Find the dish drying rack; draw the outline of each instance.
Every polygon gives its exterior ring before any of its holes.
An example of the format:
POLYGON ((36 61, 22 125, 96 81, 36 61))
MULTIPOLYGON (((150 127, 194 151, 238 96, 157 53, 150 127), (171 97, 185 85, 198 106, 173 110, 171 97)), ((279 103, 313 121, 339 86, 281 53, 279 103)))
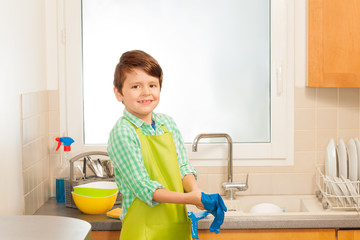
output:
MULTIPOLYGON (((69 160, 70 164, 70 178, 64 180, 65 188, 65 206, 72 208, 77 208, 75 204, 71 193, 76 186, 93 182, 104 181, 115 181, 113 173, 113 169, 110 163, 110 160, 107 152, 99 151, 92 151, 79 154, 75 156, 69 160), (79 165, 74 166, 76 161, 82 161, 82 167, 79 171, 79 165), (75 171, 79 172, 80 170, 82 176, 77 178, 75 171), (100 174, 98 166, 96 165, 101 165, 103 170, 100 174), (101 160, 99 158, 107 158, 101 160), (87 169, 92 170, 87 172, 87 169)), ((116 200, 114 205, 118 205, 122 203, 122 194, 119 192, 116 200)))
POLYGON ((322 171, 320 165, 316 169, 316 184, 318 188, 316 192, 316 196, 322 203, 323 209, 353 210, 360 211, 360 181, 350 181, 346 182, 342 180, 337 181, 329 179, 326 176, 322 171), (342 191, 339 185, 343 185, 341 187, 344 188, 344 185, 347 189, 349 191, 345 193, 342 191), (334 187, 338 187, 338 191, 334 191, 334 187), (353 186, 346 186, 350 184, 353 186), (348 188, 351 187, 353 191, 348 188))

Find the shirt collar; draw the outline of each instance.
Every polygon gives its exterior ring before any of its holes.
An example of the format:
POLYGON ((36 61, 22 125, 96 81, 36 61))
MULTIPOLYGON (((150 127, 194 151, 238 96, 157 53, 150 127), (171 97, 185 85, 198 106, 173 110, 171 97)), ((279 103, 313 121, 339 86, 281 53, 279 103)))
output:
MULTIPOLYGON (((123 113, 124 117, 125 117, 132 123, 137 127, 139 127, 139 128, 145 124, 149 125, 142 120, 130 113, 128 110, 124 109, 123 113)), ((155 121, 156 125, 161 126, 163 123, 162 119, 159 116, 159 115, 153 112, 152 113, 152 120, 155 121)))

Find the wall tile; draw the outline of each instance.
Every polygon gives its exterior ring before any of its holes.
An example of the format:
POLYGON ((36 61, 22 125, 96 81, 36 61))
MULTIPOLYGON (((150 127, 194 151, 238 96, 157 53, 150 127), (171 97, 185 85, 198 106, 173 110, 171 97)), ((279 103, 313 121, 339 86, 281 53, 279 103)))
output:
POLYGON ((294 147, 295 151, 313 151, 316 149, 315 142, 315 131, 305 131, 295 130, 295 136, 294 147))
POLYGON ((209 192, 211 191, 211 188, 209 188, 208 177, 210 176, 207 174, 198 174, 197 182, 199 187, 204 191, 209 192))
POLYGON ((315 100, 316 92, 316 88, 302 88, 296 87, 294 91, 295 95, 295 108, 314 108, 315 106, 315 100))
POLYGON ((296 194, 306 194, 304 195, 310 194, 314 194, 315 192, 315 174, 314 176, 315 171, 315 169, 313 173, 306 173, 302 174, 298 173, 293 175, 294 189, 296 189, 296 194))
POLYGON ((326 130, 320 129, 322 130, 318 130, 317 133, 316 140, 317 138, 317 150, 324 151, 325 151, 326 148, 330 141, 330 139, 334 139, 334 141, 337 141, 337 130, 327 129, 326 130))
POLYGON ((25 206, 24 214, 32 214, 50 197, 50 155, 50 140, 49 135, 50 129, 53 135, 58 136, 58 127, 55 125, 59 123, 59 109, 57 97, 58 97, 58 91, 50 91, 51 93, 47 91, 24 94, 21 97, 21 121, 22 125, 21 129, 22 133, 22 141, 23 143, 22 150, 24 198, 25 206), (50 120, 55 123, 50 126, 48 121, 50 120), (51 106, 52 111, 50 118, 49 110, 51 106))
POLYGON ((294 172, 298 173, 301 172, 311 172, 315 169, 315 165, 316 155, 314 151, 309 151, 303 152, 295 152, 294 155, 294 160, 295 164, 294 168, 294 172))
POLYGON ((49 114, 49 133, 56 133, 56 134, 60 132, 60 115, 59 111, 50 111, 49 114))
POLYGON ((293 174, 291 173, 287 173, 285 174, 274 174, 272 177, 272 194, 278 195, 285 194, 294 194, 296 193, 296 189, 294 187, 294 183, 293 174))
POLYGON ((29 177, 28 170, 24 170, 26 171, 23 171, 23 194, 26 195, 29 191, 30 188, 29 183, 29 177))
POLYGON ((296 130, 303 130, 314 129, 315 127, 315 109, 313 108, 296 108, 295 111, 295 123, 294 125, 296 130))
POLYGON ((357 88, 339 88, 339 107, 354 107, 358 108, 359 106, 359 89, 357 88))
POLYGON ((252 174, 250 175, 249 176, 249 188, 246 194, 261 195, 273 194, 273 179, 272 181, 273 174, 252 174))
POLYGON ((316 123, 317 129, 336 129, 337 127, 337 116, 338 112, 337 108, 325 108, 321 109, 317 109, 317 121, 316 123))
POLYGON ((222 183, 226 181, 226 176, 223 174, 211 174, 211 177, 208 177, 209 194, 210 193, 219 193, 223 195, 224 193, 224 191, 222 187, 222 183))
POLYGON ((234 167, 234 173, 271 173, 272 171, 272 167, 270 166, 245 166, 243 167, 234 167))
POLYGON ((358 130, 356 129, 339 129, 338 132, 338 138, 336 142, 337 142, 341 139, 343 139, 346 144, 348 142, 350 138, 358 137, 360 136, 356 134, 358 134, 358 130))
POLYGON ((24 119, 22 121, 23 127, 22 125, 23 131, 22 137, 23 139, 23 144, 29 143, 29 142, 34 140, 40 136, 41 136, 40 131, 41 133, 40 123, 41 121, 40 116, 36 115, 35 117, 24 119))
POLYGON ((317 151, 316 154, 317 158, 316 159, 316 166, 323 165, 324 165, 325 161, 325 150, 321 151, 317 151))
POLYGON ((339 108, 339 128, 342 129, 359 129, 359 109, 357 108, 339 108))
POLYGON ((319 107, 337 107, 338 103, 338 89, 336 88, 316 88, 316 106, 319 107))

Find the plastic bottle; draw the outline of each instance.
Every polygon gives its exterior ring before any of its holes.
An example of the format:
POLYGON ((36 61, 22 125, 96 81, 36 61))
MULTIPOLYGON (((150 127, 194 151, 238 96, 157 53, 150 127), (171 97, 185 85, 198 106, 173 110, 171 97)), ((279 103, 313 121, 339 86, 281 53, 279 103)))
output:
POLYGON ((64 157, 61 157, 61 161, 60 165, 57 170, 56 185, 56 198, 57 202, 65 202, 65 184, 64 180, 69 177, 70 173, 69 166, 69 153, 71 150, 71 144, 75 141, 70 137, 63 137, 59 138, 60 137, 56 138, 56 141, 58 141, 58 145, 56 149, 57 152, 62 144, 64 147, 64 157))

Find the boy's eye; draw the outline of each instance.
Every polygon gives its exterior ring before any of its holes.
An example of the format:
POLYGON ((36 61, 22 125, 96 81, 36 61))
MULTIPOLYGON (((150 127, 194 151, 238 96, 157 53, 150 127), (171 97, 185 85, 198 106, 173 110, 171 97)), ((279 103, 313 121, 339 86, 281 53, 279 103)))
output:
POLYGON ((158 86, 156 84, 152 84, 151 83, 150 88, 154 88, 158 86))
POLYGON ((134 89, 141 87, 138 85, 133 85, 132 88, 136 88, 134 89))

